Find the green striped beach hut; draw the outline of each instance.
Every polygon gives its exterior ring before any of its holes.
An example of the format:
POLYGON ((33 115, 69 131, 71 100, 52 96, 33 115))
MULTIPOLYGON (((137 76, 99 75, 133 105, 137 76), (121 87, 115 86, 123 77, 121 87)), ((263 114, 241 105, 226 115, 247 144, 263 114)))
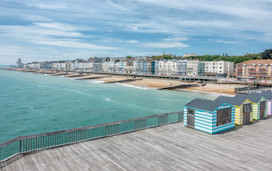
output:
POLYGON ((253 104, 252 108, 253 112, 253 119, 256 120, 263 119, 267 117, 267 110, 268 102, 266 98, 264 97, 263 93, 251 93, 253 94, 245 95, 236 95, 235 98, 240 98, 249 99, 253 104))
POLYGON ((231 104, 214 101, 201 99, 196 99, 184 105, 184 126, 185 126, 201 131, 211 134, 214 134, 235 127, 235 108, 231 104))

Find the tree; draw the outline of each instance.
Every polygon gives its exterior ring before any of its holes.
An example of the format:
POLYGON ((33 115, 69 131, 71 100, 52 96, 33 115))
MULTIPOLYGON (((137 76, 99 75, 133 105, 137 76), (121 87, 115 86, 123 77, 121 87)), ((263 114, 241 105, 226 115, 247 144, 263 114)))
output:
POLYGON ((262 59, 271 59, 272 57, 272 49, 268 49, 266 50, 262 53, 261 54, 262 59))

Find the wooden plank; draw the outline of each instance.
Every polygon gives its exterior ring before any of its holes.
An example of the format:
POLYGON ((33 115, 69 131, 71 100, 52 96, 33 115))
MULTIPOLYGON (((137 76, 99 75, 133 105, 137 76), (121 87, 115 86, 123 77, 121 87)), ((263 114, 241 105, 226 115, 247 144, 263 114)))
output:
POLYGON ((272 130, 272 118, 264 120, 248 125, 237 127, 235 131, 212 135, 184 127, 182 123, 178 123, 121 135, 105 138, 53 149, 43 151, 31 154, 18 160, 3 168, 2 171, 15 170, 271 170, 272 166, 272 154, 271 156, 272 146, 266 145, 272 141, 271 128, 272 130))

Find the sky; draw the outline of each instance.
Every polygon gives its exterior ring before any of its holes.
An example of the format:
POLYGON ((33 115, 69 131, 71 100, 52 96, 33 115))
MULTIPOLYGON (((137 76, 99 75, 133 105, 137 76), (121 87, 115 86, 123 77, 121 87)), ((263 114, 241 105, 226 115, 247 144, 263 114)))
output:
POLYGON ((21 58, 23 63, 35 61, 69 60, 80 58, 87 59, 91 57, 111 57, 160 55, 164 53, 180 56, 187 53, 194 53, 199 55, 214 54, 242 55, 248 53, 258 53, 272 48, 272 0, 195 0, 191 1, 185 0, 60 0, 1 0, 0 7, 0 65, 15 64, 17 59, 21 58))

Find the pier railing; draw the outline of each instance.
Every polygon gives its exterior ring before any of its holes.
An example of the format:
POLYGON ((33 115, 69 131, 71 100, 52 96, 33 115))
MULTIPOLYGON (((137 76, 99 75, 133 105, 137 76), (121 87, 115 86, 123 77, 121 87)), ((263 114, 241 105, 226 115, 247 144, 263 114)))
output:
POLYGON ((239 88, 235 88, 235 91, 234 92, 238 94, 243 94, 258 93, 268 91, 272 91, 271 87, 243 87, 239 88))
POLYGON ((34 151, 63 146, 66 145, 75 143, 114 135, 131 132, 143 129, 155 127, 167 124, 172 123, 183 121, 183 112, 173 112, 175 113, 170 113, 155 115, 139 118, 126 120, 122 121, 103 124, 79 128, 60 131, 46 133, 35 135, 25 136, 21 136, 0 144, 0 163, 6 161, 11 158, 19 154, 25 154, 34 151))

